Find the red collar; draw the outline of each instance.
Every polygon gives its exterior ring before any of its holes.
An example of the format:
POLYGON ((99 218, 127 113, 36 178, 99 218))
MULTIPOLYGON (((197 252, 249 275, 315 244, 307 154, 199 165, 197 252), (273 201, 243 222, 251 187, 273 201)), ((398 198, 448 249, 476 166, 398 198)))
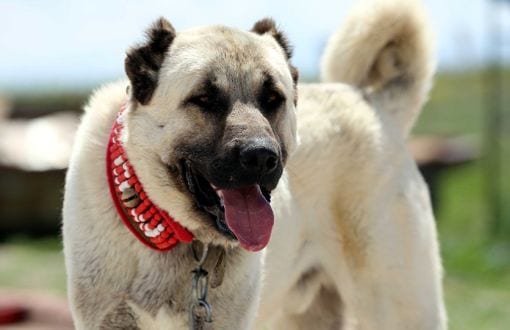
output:
POLYGON ((143 188, 142 184, 139 180, 132 165, 128 159, 120 138, 123 127, 122 115, 128 106, 124 104, 121 108, 113 125, 110 134, 106 157, 106 168, 110 193, 118 213, 127 228, 134 234, 136 238, 149 247, 161 251, 168 251, 181 242, 190 243, 194 237, 190 232, 177 222, 165 211, 161 209, 150 200, 143 188))

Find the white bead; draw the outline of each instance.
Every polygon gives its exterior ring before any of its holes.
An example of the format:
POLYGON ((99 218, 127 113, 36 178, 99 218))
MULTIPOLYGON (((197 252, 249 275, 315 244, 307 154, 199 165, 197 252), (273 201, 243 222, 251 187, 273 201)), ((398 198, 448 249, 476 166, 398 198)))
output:
POLYGON ((130 186, 127 181, 124 181, 120 184, 119 189, 122 191, 120 192, 124 192, 126 189, 131 188, 131 184, 130 186))
POLYGON ((123 155, 119 156, 114 160, 114 164, 117 166, 120 166, 124 161, 122 156, 123 155))

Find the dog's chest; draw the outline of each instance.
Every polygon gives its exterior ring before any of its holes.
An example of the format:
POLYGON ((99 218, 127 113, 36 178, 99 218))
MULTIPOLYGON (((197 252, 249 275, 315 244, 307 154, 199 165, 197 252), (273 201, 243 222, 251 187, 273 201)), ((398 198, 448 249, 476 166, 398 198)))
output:
MULTIPOLYGON (((189 250, 184 247, 179 246, 171 255, 148 253, 139 259, 138 270, 132 280, 125 300, 108 315, 107 319, 124 329, 187 329, 189 320, 189 308, 192 296, 192 271, 196 264, 194 260, 189 257, 189 250)), ((256 303, 255 298, 259 289, 259 274, 260 256, 256 254, 249 254, 242 252, 229 250, 227 254, 224 278, 220 286, 214 287, 209 286, 208 295, 208 302, 212 305, 214 323, 210 324, 204 324, 204 329, 215 328, 239 328, 239 320, 243 320, 242 327, 248 326, 247 317, 254 315, 256 303)), ((215 271, 211 271, 209 275, 210 284, 215 271)))
POLYGON ((169 328, 178 330, 183 329, 188 329, 188 319, 186 313, 181 312, 179 313, 171 310, 169 305, 161 306, 155 315, 152 314, 142 309, 137 305, 133 303, 130 303, 133 313, 135 316, 138 329, 164 329, 169 328))

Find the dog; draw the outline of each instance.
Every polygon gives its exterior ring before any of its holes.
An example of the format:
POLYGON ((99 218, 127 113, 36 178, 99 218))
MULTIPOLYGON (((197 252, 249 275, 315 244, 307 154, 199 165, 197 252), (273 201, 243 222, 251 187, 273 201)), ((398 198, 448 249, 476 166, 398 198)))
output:
POLYGON ((320 84, 302 85, 298 88, 299 104, 297 111, 298 132, 302 142, 290 159, 277 194, 273 198, 277 219, 265 262, 265 280, 257 324, 273 329, 443 329, 447 328, 441 281, 442 273, 435 224, 427 187, 405 145, 409 133, 428 96, 435 68, 432 35, 422 5, 416 1, 383 0, 363 2, 354 8, 338 31, 329 40, 322 58, 320 84))
POLYGON ((312 329, 444 329, 446 320, 441 289, 441 267, 434 223, 427 189, 404 143, 430 89, 434 68, 426 21, 417 3, 386 0, 361 5, 327 44, 322 63, 323 84, 298 84, 298 71, 291 63, 291 47, 284 34, 271 19, 258 20, 249 32, 221 26, 197 28, 177 33, 165 18, 158 19, 147 32, 146 40, 128 51, 124 65, 128 79, 105 86, 94 93, 87 105, 78 132, 67 174, 63 210, 63 238, 71 309, 76 329, 252 329, 312 329))

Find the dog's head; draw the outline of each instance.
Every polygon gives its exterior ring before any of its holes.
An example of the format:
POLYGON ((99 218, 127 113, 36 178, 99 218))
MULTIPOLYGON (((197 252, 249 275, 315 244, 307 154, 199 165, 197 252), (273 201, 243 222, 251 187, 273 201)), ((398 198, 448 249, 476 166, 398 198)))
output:
POLYGON ((289 62, 291 51, 285 37, 270 19, 258 21, 251 31, 242 31, 221 26, 199 28, 177 33, 167 20, 160 18, 147 32, 147 41, 129 51, 125 63, 125 69, 130 81, 130 99, 127 117, 126 150, 147 192, 151 198, 202 241, 226 245, 240 243, 244 248, 254 251, 259 250, 267 244, 273 223, 273 215, 269 203, 271 191, 276 187, 289 154, 296 145, 295 114, 297 71, 289 62))

